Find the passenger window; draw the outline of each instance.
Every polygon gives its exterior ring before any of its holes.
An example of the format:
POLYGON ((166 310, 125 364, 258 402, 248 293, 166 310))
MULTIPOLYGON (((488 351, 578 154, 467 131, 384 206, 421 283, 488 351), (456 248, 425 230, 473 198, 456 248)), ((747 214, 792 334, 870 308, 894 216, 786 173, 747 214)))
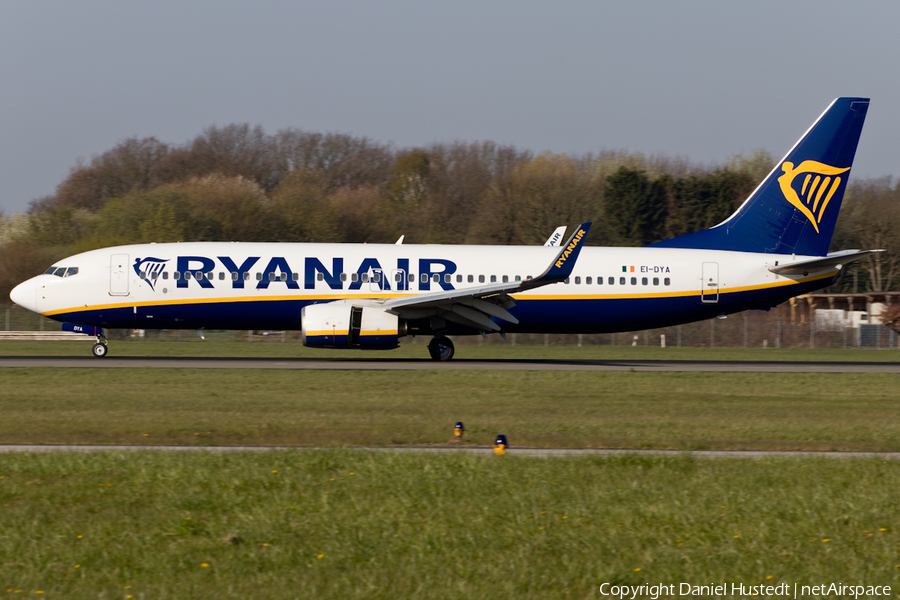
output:
POLYGON ((69 267, 66 272, 65 275, 67 277, 73 276, 78 274, 80 268, 76 267, 69 267))
POLYGON ((264 275, 260 272, 257 272, 256 275, 256 280, 258 281, 262 281, 262 275, 264 275))
POLYGON ((224 280, 225 278, 225 272, 219 272, 219 277, 218 277, 220 281, 224 280))
POLYGON ((433 282, 438 283, 440 282, 440 275, 438 274, 434 274, 432 277, 433 282))
POLYGON ((355 273, 352 273, 350 278, 351 280, 351 282, 358 282, 359 280, 359 274, 354 272, 355 273))
POLYGON ((166 280, 168 279, 168 272, 163 272, 163 279, 166 280))
POLYGON ((664 279, 664 284, 665 286, 669 286, 670 284, 670 277, 669 279, 668 277, 664 279))
POLYGON ((444 277, 444 282, 447 283, 451 283, 452 279, 452 276, 449 274, 445 274, 444 277))
POLYGON ((157 280, 159 276, 159 272, 155 271, 151 274, 151 277, 153 280, 157 280))
POLYGON ((376 283, 380 283, 381 281, 381 273, 379 272, 375 272, 372 277, 372 281, 376 283))
POLYGON ((648 285, 648 278, 644 277, 642 279, 642 285, 648 285))
POLYGON ((503 275, 502 277, 502 281, 503 283, 507 283, 509 282, 509 278, 507 275, 503 275))
POLYGON ((607 282, 609 286, 610 285, 614 285, 615 283, 615 278, 613 277, 609 277, 607 282))
POLYGON ((456 278, 456 282, 458 283, 462 283, 463 281, 463 277, 461 274, 457 274, 456 278))
POLYGON ((620 277, 619 282, 620 285, 625 285, 626 283, 626 278, 624 277, 620 277))
POLYGON ((420 279, 422 283, 424 283, 428 282, 428 274, 426 273, 421 273, 420 275, 420 279))
POLYGON ((496 283, 497 281, 497 276, 495 275, 491 275, 490 278, 491 283, 496 283))
POLYGON ((636 277, 632 277, 631 280, 631 285, 637 285, 637 279, 636 277))
POLYGON ((340 276, 340 281, 342 282, 346 282, 347 280, 347 273, 341 273, 340 276))
POLYGON ((184 279, 186 280, 190 280, 192 276, 192 273, 190 272, 185 272, 184 275, 184 279))
POLYGON ((271 271, 268 275, 268 279, 270 282, 275 281, 275 273, 271 273, 271 271))
POLYGON ((415 281, 415 276, 413 273, 409 273, 407 278, 409 283, 411 283, 415 281))
POLYGON ((592 283, 592 277, 588 276, 585 278, 585 282, 588 286, 589 285, 592 283))
POLYGON ((576 276, 574 279, 575 284, 581 284, 581 278, 580 276, 576 276))
POLYGON ((280 276, 281 281, 287 281, 288 276, 286 272, 282 272, 280 276))
POLYGON ((395 274, 394 280, 395 278, 395 282, 401 282, 402 280, 402 273, 398 272, 395 274))
POLYGON ((249 272, 245 272, 243 275, 243 279, 246 281, 248 281, 250 279, 250 275, 249 272))
POLYGON ((474 276, 470 274, 470 275, 467 276, 467 282, 469 283, 473 283, 474 281, 474 276))
POLYGON ((485 276, 483 275, 479 275, 478 278, 478 282, 480 283, 484 283, 485 281, 485 276))
POLYGON ((176 280, 180 280, 180 272, 176 271, 173 274, 173 279, 176 280))
POLYGON ((236 272, 231 272, 231 277, 232 281, 237 281, 238 279, 238 273, 236 272))
POLYGON ((369 279, 369 277, 367 273, 363 273, 362 275, 361 273, 361 280, 363 283, 367 283, 369 279))
POLYGON ((324 281, 324 274, 320 272, 318 272, 317 275, 317 281, 324 281))
POLYGON ((658 277, 654 277, 653 280, 653 284, 654 286, 658 286, 659 284, 659 279, 658 277))
POLYGON ((520 282, 522 278, 521 277, 520 275, 516 275, 515 277, 515 281, 518 282, 520 282))

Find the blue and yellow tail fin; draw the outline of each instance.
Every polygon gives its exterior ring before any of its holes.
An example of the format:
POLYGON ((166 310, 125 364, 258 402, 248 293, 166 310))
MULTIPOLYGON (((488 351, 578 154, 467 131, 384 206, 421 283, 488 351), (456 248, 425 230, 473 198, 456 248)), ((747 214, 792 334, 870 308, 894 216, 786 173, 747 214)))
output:
POLYGON ((869 104, 868 98, 837 98, 831 104, 735 213, 722 223, 712 228, 653 244, 653 247, 691 248, 818 256, 825 256, 828 251, 869 104))

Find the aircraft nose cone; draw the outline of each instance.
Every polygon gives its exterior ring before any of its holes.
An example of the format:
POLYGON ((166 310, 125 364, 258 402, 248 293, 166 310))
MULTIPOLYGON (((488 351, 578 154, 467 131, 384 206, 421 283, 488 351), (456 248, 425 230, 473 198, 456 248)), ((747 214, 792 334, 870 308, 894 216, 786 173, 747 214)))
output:
POLYGON ((16 286, 10 293, 10 298, 15 304, 37 313, 37 304, 36 297, 37 285, 34 279, 32 278, 16 286))

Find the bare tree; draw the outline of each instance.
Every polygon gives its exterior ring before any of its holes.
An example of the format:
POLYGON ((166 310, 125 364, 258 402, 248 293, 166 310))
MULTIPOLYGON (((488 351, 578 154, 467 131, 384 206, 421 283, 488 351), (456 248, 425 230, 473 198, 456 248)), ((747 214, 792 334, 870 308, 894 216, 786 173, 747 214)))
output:
POLYGON ((168 146, 152 137, 140 139, 133 137, 122 141, 110 150, 92 158, 88 164, 80 161, 70 171, 69 175, 58 187, 55 194, 32 203, 32 212, 39 211, 51 206, 89 209, 97 209, 109 198, 125 195, 133 189, 146 189, 154 184, 152 172, 155 166, 167 156, 170 150, 168 146))
POLYGON ((886 249, 885 253, 877 253, 866 257, 859 263, 864 275, 863 280, 867 291, 887 291, 894 288, 898 272, 898 257, 900 257, 900 187, 891 187, 891 178, 881 178, 853 182, 847 191, 833 246, 848 248, 877 249, 886 249))

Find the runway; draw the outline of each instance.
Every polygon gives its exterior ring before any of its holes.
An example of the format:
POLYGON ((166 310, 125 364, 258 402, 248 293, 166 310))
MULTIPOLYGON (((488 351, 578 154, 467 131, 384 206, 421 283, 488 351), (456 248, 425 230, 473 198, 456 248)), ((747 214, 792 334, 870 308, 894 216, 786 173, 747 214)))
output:
MULTIPOLYGON (((560 457, 565 456, 617 456, 632 455, 670 457, 687 457, 699 459, 760 459, 777 457, 786 458, 814 458, 855 459, 878 458, 889 460, 900 460, 900 452, 771 451, 737 450, 733 451, 717 450, 614 449, 606 448, 529 448, 508 448, 505 454, 515 456, 560 457)), ((0 454, 12 453, 95 452, 174 452, 191 453, 206 452, 215 453, 305 451, 327 450, 323 448, 260 446, 198 446, 154 445, 31 445, 11 444, 0 446, 0 454)), ((391 447, 367 447, 347 448, 355 451, 450 454, 457 453, 483 455, 494 455, 492 447, 472 446, 395 446, 391 447)))
POLYGON ((91 357, 69 356, 51 357, 15 356, 0 358, 0 368, 27 368, 123 369, 131 368, 201 369, 335 370, 376 371, 449 370, 530 371, 623 371, 648 372, 770 373, 887 373, 900 374, 900 362, 824 362, 768 361, 675 361, 653 360, 535 360, 528 359, 474 360, 459 359, 446 362, 438 362, 426 359, 378 359, 260 358, 137 357, 110 357, 99 359, 91 357))

